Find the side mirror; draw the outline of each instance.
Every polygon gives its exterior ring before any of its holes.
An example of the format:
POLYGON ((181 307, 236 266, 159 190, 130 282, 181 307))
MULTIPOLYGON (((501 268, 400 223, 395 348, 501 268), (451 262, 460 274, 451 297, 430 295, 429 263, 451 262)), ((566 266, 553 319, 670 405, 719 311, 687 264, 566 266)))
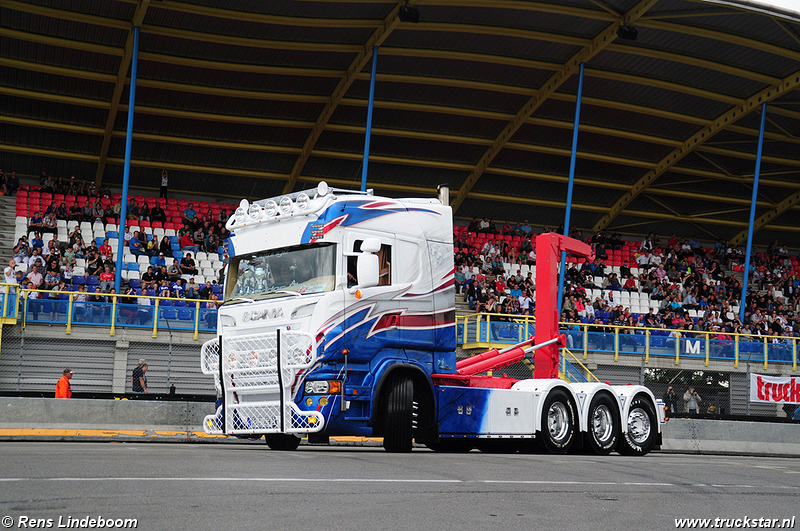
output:
POLYGON ((363 253, 358 256, 357 264, 358 286, 360 288, 365 288, 377 286, 379 282, 379 263, 377 255, 369 253, 363 253))

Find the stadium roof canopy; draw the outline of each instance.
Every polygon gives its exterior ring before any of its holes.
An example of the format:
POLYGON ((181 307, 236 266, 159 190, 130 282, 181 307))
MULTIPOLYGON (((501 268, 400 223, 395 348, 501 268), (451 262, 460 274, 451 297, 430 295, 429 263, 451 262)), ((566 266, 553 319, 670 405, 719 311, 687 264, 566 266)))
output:
POLYGON ((122 182, 134 26, 141 26, 130 186, 157 189, 162 167, 170 170, 171 188, 232 198, 262 198, 314 186, 321 179, 333 186, 359 188, 373 46, 379 46, 368 186, 383 195, 402 196, 432 195, 438 184, 448 183, 456 216, 519 220, 554 227, 563 221, 580 63, 586 63, 572 217, 575 227, 637 233, 653 231, 744 241, 748 224, 762 102, 768 104, 756 223, 758 242, 777 239, 797 246, 800 208, 800 13, 750 0, 691 1, 687 0, 425 0, 402 2, 318 0, 3 0, 0 11, 0 167, 35 176, 43 169, 56 176, 74 175, 118 185, 122 182), (418 9, 420 22, 401 21, 397 12, 406 5, 418 9))

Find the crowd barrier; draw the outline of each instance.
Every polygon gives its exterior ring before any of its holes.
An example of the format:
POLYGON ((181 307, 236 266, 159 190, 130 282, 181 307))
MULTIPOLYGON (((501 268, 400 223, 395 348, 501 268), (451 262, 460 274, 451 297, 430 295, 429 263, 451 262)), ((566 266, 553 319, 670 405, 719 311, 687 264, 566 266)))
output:
MULTIPOLYGON (((651 356, 674 358, 675 364, 679 365, 682 358, 702 359, 707 367, 711 360, 731 361, 734 368, 738 368, 740 360, 763 363, 763 369, 767 370, 770 364, 791 364, 793 372, 797 370, 797 338, 791 337, 741 334, 728 333, 730 340, 719 338, 719 333, 699 331, 679 331, 672 329, 617 326, 580 323, 560 323, 561 332, 566 335, 568 348, 575 352, 583 352, 583 360, 587 359, 588 351, 613 353, 615 361, 620 354, 644 354, 644 360, 647 364, 651 356)), ((466 350, 477 348, 491 348, 496 345, 513 344, 520 342, 534 335, 535 321, 534 316, 512 316, 500 314, 473 314, 456 317, 457 341, 466 350)))
MULTIPOLYGON (((110 335, 114 337, 116 327, 128 327, 152 329, 152 337, 156 339, 159 329, 194 331, 194 339, 198 338, 200 331, 217 331, 217 309, 205 307, 208 301, 197 299, 188 299, 142 295, 102 294, 107 302, 76 301, 76 295, 80 292, 59 292, 23 289, 10 284, 0 284, 0 318, 6 323, 21 323, 22 328, 32 324, 62 325, 66 327, 66 334, 71 334, 73 326, 108 327, 110 335), (140 298, 149 301, 149 305, 139 304, 140 298)), ((83 291, 87 297, 95 294, 83 291)))

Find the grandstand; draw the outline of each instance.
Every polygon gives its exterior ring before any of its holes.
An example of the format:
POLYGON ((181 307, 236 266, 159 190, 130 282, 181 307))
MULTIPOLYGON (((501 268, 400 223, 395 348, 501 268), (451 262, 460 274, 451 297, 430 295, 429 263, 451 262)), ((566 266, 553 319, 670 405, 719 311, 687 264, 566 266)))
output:
MULTIPOLYGON (((586 287, 588 302, 602 296, 602 285, 628 261, 638 289, 615 292, 632 316, 665 309, 662 301, 641 288, 640 241, 649 233, 700 239, 702 252, 685 259, 693 271, 711 266, 704 257, 717 254, 716 244, 741 248, 747 236, 762 105, 767 103, 765 139, 754 222, 755 270, 749 287, 783 308, 783 318, 797 311, 796 284, 800 199, 798 180, 800 14, 794 9, 758 6, 748 1, 635 0, 526 2, 418 1, 419 23, 402 19, 398 2, 375 3, 281 2, 143 2, 128 0, 43 5, 12 0, 0 7, 4 23, 0 35, 0 167, 17 173, 23 185, 13 197, 15 213, 0 251, 5 262, 14 254, 8 244, 30 235, 29 218, 52 204, 82 207, 89 195, 46 192, 41 170, 55 182, 73 175, 115 192, 100 200, 103 209, 131 201, 165 210, 165 221, 132 222, 130 230, 143 232, 146 240, 168 238, 171 258, 184 258, 178 239, 189 200, 214 219, 231 212, 241 198, 259 199, 303 189, 323 179, 335 187, 355 188, 360 177, 373 46, 378 46, 376 92, 368 180, 377 195, 429 197, 440 183, 450 184, 458 255, 469 256, 467 275, 487 262, 482 246, 498 236, 468 229, 469 218, 531 223, 535 232, 563 221, 580 64, 585 73, 570 225, 588 234, 619 232, 622 244, 605 247, 607 268, 586 287), (126 132, 124 114, 134 108, 129 184, 136 191, 122 198, 126 132), (136 101, 128 102, 135 26, 140 27, 136 101), (169 170, 169 199, 156 197, 162 168, 169 170), (789 254, 776 262, 766 247, 777 239, 789 254)), ((122 247, 122 278, 136 295, 155 297, 155 292, 141 292, 141 276, 157 256, 136 256, 122 247)), ((117 259, 120 234, 117 219, 105 216, 99 221, 80 221, 81 232, 100 244, 107 237, 117 259)), ((220 278, 224 258, 220 247, 198 252, 196 282, 220 278)), ((520 261, 515 252, 501 255, 498 273, 525 275, 536 267, 520 261)), ((159 298, 159 312, 194 323, 194 334, 203 334, 199 307, 180 313, 159 298)), ((73 286, 98 282, 79 257, 72 272, 73 286)), ((92 322, 75 323, 75 331, 91 325, 137 327, 100 312, 92 322)), ((722 277, 741 282, 743 264, 721 260, 722 277)), ((743 303, 726 292, 723 320, 730 324, 743 303)), ((57 319, 31 318, 31 333, 46 324, 70 325, 63 310, 57 319)), ((61 218, 55 227, 58 240, 66 241, 75 223, 61 218)), ((517 250, 526 236, 506 232, 501 242, 517 250)), ((160 332, 171 320, 159 317, 138 326, 160 332)), ((693 307, 685 313, 696 323, 705 311, 693 307)), ((598 312, 603 326, 612 321, 612 309, 598 312)), ((568 256, 566 263, 580 269, 584 260, 568 256)), ((592 325, 584 315, 578 321, 586 334, 592 325)), ((781 341, 797 349, 793 336, 779 336, 781 341)))

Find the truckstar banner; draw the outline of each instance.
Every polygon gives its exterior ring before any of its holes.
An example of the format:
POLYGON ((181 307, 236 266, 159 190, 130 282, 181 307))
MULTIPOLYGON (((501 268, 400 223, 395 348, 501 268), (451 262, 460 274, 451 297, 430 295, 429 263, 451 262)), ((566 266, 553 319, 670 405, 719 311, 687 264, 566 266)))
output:
POLYGON ((751 373, 750 390, 750 398, 751 402, 785 403, 800 403, 800 378, 794 377, 777 377, 762 375, 751 373))

